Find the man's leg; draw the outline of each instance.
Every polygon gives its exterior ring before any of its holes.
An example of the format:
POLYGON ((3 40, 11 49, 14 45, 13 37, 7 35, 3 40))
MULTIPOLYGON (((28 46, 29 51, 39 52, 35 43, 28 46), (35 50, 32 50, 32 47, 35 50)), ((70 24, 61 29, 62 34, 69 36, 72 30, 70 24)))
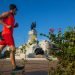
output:
POLYGON ((15 56, 15 50, 16 50, 15 46, 10 46, 10 51, 11 49, 10 56, 11 62, 13 67, 13 71, 16 71, 24 69, 24 66, 18 66, 16 65, 15 56))
POLYGON ((11 63, 14 69, 16 67, 15 56, 15 52, 16 48, 14 46, 10 46, 10 51, 11 49, 10 54, 11 63))
POLYGON ((5 45, 0 45, 0 58, 1 56, 1 52, 5 47, 5 45))

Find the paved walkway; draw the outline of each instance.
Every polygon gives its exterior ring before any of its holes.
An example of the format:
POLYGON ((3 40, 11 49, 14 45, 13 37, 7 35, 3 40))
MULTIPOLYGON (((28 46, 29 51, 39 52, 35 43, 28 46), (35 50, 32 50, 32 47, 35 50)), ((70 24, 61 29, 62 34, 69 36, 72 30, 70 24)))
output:
MULTIPOLYGON (((34 59, 36 58, 30 59, 28 57, 28 59, 25 66, 25 73, 23 74, 19 73, 15 75, 48 75, 49 64, 48 60, 44 59, 46 58, 40 59, 42 58, 38 58, 34 59)), ((10 59, 0 59, 0 71, 1 71, 5 74, 0 74, 2 75, 8 75, 6 74, 11 75, 9 72, 11 72, 12 68, 12 66, 10 62, 10 59), (5 73, 3 72, 6 71, 5 73)), ((51 61, 50 63, 50 67, 55 67, 58 61, 51 61)), ((23 65, 24 63, 23 64, 23 60, 19 59, 16 59, 17 64, 19 65, 23 65)))

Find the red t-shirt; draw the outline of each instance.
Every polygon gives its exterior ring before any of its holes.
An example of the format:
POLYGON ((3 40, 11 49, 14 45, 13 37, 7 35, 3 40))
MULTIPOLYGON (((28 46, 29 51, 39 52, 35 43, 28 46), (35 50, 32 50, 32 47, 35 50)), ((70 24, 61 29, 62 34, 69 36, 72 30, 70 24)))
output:
POLYGON ((12 28, 10 29, 5 26, 3 26, 2 34, 13 34, 14 25, 15 21, 14 16, 12 13, 9 13, 9 16, 3 19, 3 22, 8 25, 11 25, 12 28))

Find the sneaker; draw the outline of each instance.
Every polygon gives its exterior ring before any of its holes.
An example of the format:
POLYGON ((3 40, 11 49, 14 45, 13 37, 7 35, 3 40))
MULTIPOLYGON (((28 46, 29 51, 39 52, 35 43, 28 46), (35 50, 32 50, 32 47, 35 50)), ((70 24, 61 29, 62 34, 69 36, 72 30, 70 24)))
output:
POLYGON ((12 70, 13 71, 17 71, 25 69, 24 68, 24 66, 19 67, 21 66, 15 66, 17 67, 12 70))

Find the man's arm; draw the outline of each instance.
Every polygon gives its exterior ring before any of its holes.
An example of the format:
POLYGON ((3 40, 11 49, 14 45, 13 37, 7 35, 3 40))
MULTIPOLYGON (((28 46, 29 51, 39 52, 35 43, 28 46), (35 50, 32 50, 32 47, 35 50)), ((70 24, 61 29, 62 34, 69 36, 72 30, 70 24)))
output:
POLYGON ((9 16, 9 12, 5 12, 0 15, 0 19, 2 19, 9 16))
POLYGON ((0 19, 0 24, 5 25, 3 26, 7 26, 7 24, 6 24, 1 20, 0 19))
POLYGON ((9 16, 9 12, 6 12, 0 15, 0 24, 5 25, 6 27, 7 23, 6 25, 2 20, 4 18, 9 16))

